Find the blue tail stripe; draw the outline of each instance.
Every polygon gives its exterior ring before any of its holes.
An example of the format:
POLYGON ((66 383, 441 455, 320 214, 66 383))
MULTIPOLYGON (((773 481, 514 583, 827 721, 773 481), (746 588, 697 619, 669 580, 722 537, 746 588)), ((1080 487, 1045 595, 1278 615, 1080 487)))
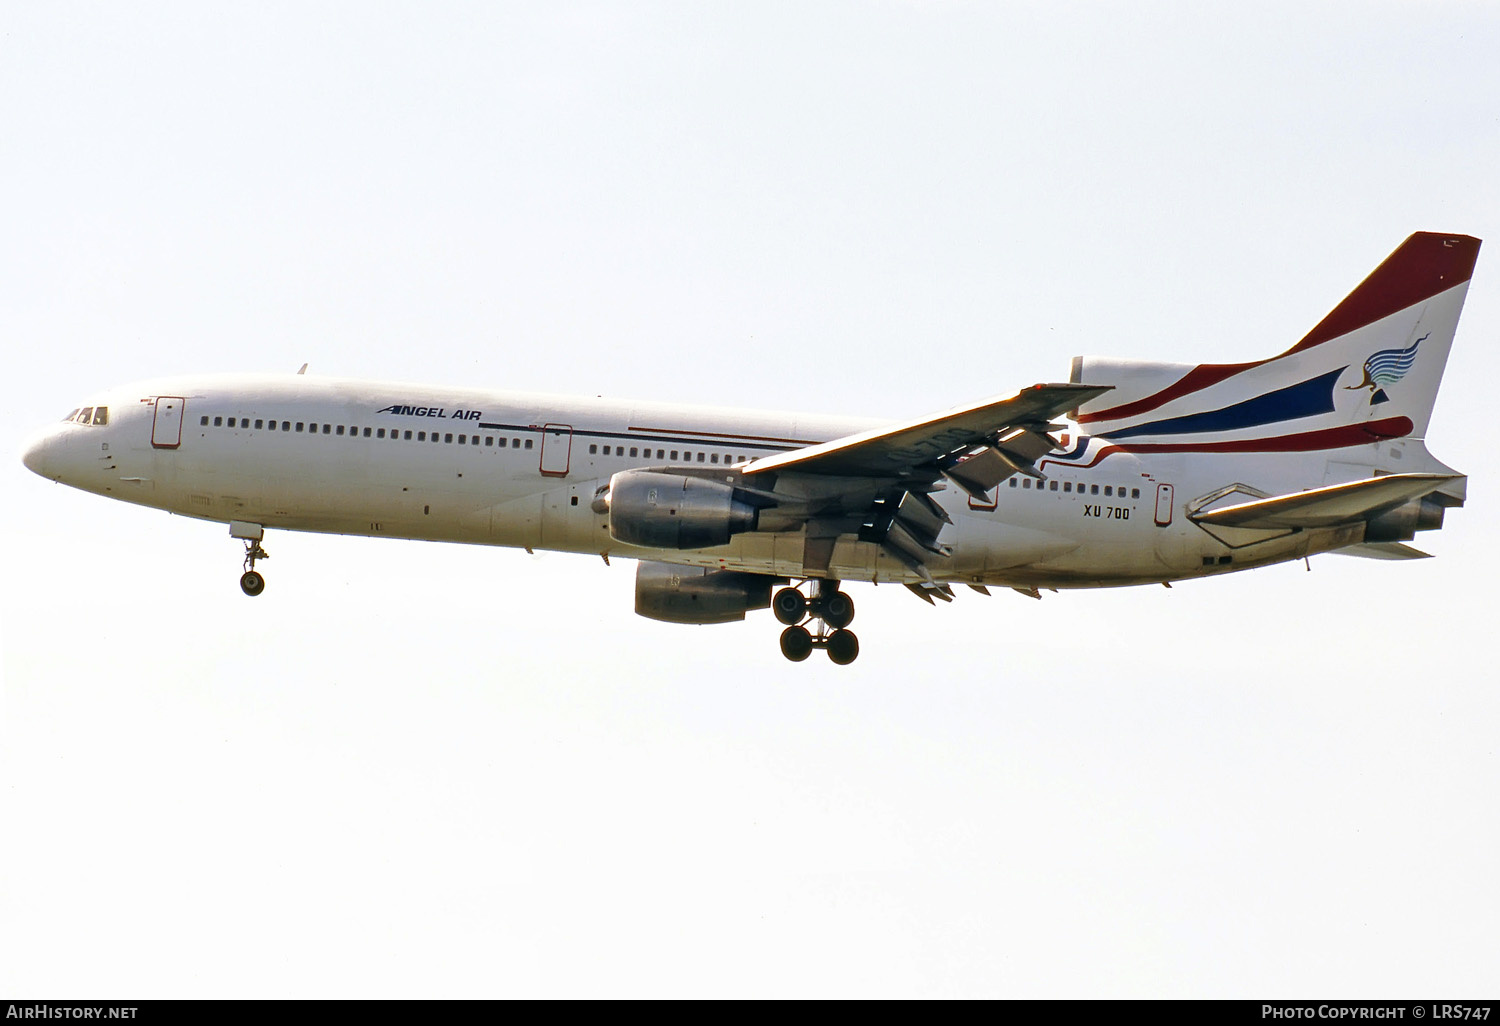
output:
POLYGON ((1106 433, 1098 436, 1114 440, 1150 435, 1172 435, 1209 432, 1221 432, 1289 421, 1331 412, 1335 409, 1333 394, 1336 381, 1347 370, 1345 366, 1291 386, 1219 409, 1143 424, 1106 433))

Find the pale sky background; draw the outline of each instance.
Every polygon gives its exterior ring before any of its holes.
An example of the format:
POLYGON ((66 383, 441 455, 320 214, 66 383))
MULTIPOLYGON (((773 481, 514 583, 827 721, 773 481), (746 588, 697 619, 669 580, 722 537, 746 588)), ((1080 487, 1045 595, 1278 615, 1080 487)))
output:
POLYGON ((1495 659, 1499 459, 1488 431, 1500 369, 1500 6, 1473 3, 1166 3, 90 4, 26 1, 0 16, 0 340, 6 356, 0 771, 0 993, 68 997, 674 995, 1478 997, 1500 991, 1500 688, 1495 659), (632 614, 633 563, 475 547, 272 533, 264 597, 239 593, 241 547, 225 529, 48 485, 19 464, 20 441, 101 387, 179 371, 310 372, 904 418, 1054 379, 1081 353, 1206 363, 1264 358, 1293 343, 1413 230, 1487 237, 1428 439, 1435 455, 1471 476, 1469 505, 1418 542, 1438 558, 1399 566, 1334 556, 1175 587, 1021 597, 1008 592, 930 609, 899 588, 852 587, 864 653, 853 667, 783 661, 768 612, 731 626, 665 626, 632 614))

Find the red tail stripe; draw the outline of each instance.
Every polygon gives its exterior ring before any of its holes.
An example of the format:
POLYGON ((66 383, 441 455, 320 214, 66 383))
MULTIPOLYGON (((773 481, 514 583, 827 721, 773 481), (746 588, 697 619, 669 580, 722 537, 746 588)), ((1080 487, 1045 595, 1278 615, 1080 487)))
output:
POLYGON ((1416 232, 1400 246, 1294 347, 1272 359, 1238 364, 1197 366, 1171 385, 1153 395, 1115 408, 1079 416, 1079 423, 1123 419, 1154 410, 1179 397, 1209 387, 1240 372, 1313 347, 1342 336, 1470 280, 1481 243, 1475 237, 1416 232))

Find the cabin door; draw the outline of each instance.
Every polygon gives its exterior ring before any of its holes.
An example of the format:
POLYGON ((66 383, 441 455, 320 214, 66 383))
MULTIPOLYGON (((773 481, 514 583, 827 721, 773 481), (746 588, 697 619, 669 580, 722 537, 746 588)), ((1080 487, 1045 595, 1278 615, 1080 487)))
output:
POLYGON ((540 459, 540 471, 543 475, 556 476, 565 476, 569 471, 572 430, 570 425, 546 424, 543 428, 542 445, 540 459))
POLYGON ((1157 486, 1155 509, 1155 524, 1160 527, 1170 526, 1173 517, 1174 497, 1173 485, 1164 483, 1157 486))
POLYGON ((152 445, 156 448, 174 449, 179 447, 185 401, 183 397, 161 396, 156 399, 152 433, 152 445))

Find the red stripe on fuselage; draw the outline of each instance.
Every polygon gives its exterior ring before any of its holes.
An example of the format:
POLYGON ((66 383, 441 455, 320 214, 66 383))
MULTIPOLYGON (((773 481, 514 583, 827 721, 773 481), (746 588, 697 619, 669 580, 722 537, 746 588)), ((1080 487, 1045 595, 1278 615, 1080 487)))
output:
POLYGON ((1396 417, 1367 423, 1266 438, 1191 443, 1113 443, 1105 445, 1086 463, 1079 464, 1047 459, 1039 460, 1038 469, 1049 463, 1068 469, 1089 469, 1114 452, 1148 453, 1230 453, 1315 451, 1351 447, 1408 435, 1415 425, 1408 417, 1396 417))

